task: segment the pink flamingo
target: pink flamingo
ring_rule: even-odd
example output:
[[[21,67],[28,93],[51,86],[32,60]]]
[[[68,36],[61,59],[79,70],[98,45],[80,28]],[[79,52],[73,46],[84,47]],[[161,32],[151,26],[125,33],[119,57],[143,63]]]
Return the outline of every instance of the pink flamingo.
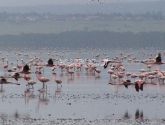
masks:
[[[4,92],[3,88],[3,84],[9,84],[20,85],[20,84],[7,81],[7,79],[3,76],[1,76],[0,79],[0,86],[1,84],[0,92]]]
[[[68,66],[67,68],[66,66],[67,73],[71,75],[71,79],[73,77],[74,73],[74,71],[69,70],[73,67]]]
[[[28,81],[32,78],[27,74],[24,74],[23,79],[24,77],[24,80]]]
[[[148,79],[152,80],[149,82],[153,83],[152,82],[155,77],[154,75],[150,75],[149,74]]]
[[[144,83],[146,82],[143,80],[136,80],[135,83],[133,83],[129,80],[123,80],[125,81],[121,81],[123,82],[118,84],[112,83],[108,83],[111,85],[123,85],[127,88],[129,87],[127,86],[134,85],[135,87],[135,89],[138,93],[140,89],[142,92],[143,90],[143,85],[148,83]],[[152,84],[155,85],[157,84]]]
[[[60,85],[61,85],[62,88],[62,80],[55,80],[56,84],[57,82],[57,88],[59,84]]]
[[[136,81],[134,80],[139,76],[137,74],[133,73],[132,75],[131,73],[131,78],[135,79],[133,80]]]
[[[29,80],[27,86],[31,86],[32,88],[33,89],[34,89],[33,85],[37,83],[36,82],[32,80]]]
[[[57,89],[59,84],[62,88],[62,80],[60,80],[56,79],[56,74],[53,74],[53,78],[57,85]]]
[[[128,80],[129,76],[131,76],[131,74],[132,73],[128,72],[127,71],[126,76]]]
[[[8,67],[8,61],[7,59],[6,64],[4,64],[4,67],[3,65],[4,69],[7,69]]]
[[[51,81],[49,79],[43,76],[39,73],[36,73],[36,76],[38,80],[42,83],[43,83],[43,85],[42,89],[46,88],[45,87],[45,83]]]
[[[143,86],[145,82],[142,80],[136,80],[135,83],[135,89],[138,93],[140,89],[142,92],[143,90]]]
[[[17,67],[20,71],[23,67],[23,64],[18,64],[18,59],[17,62]]]

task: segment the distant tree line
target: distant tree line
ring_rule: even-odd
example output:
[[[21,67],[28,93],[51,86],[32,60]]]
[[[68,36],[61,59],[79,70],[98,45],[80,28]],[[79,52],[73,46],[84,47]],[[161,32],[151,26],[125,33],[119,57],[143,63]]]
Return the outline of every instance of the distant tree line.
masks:
[[[165,15],[160,11],[154,11],[152,12],[147,12],[139,14],[131,13],[132,12],[122,13],[113,13],[107,14],[103,13],[91,14],[68,14],[60,15],[49,13],[38,13],[34,12],[28,13],[15,13],[1,12],[0,15],[0,21],[18,22],[32,22],[36,21],[51,20],[86,20],[121,20],[156,20],[163,20],[165,19]]]
[[[85,31],[72,31],[70,32],[65,32],[57,34],[30,34],[10,35],[1,35],[0,38],[0,47],[10,46],[19,47],[59,47],[80,48],[85,47],[106,48],[116,48],[114,47],[121,48],[137,48],[152,47],[165,48],[165,32],[142,32],[138,33],[126,32],[118,32],[98,31],[93,31],[89,32]]]

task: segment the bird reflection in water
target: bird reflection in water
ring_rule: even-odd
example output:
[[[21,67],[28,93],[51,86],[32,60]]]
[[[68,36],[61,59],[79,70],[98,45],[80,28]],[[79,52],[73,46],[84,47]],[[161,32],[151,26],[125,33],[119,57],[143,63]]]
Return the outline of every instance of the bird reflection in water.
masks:
[[[101,77],[102,76],[99,75],[95,76],[95,80],[99,80]]]
[[[139,111],[139,110],[138,108],[135,112],[134,119],[136,120],[143,121],[143,111]],[[126,111],[123,116],[123,119],[126,120],[131,119],[131,115],[127,112],[129,111]]]
[[[3,87],[3,84],[1,84],[0,87],[0,92],[2,95],[5,91]]]
[[[1,115],[0,113],[0,117],[1,123],[2,125],[6,125],[8,120],[7,119],[7,115],[2,113]]]
[[[139,109],[137,109],[135,113],[135,120],[139,120],[143,121],[143,111],[139,111]]]
[[[123,117],[123,119],[130,119],[131,116],[130,115],[128,112],[129,111],[126,111]]]
[[[20,115],[19,115],[18,111],[15,111],[14,116],[15,120],[19,119]]]
[[[0,76],[0,94],[2,94],[2,102],[3,100],[4,95],[3,95],[5,91],[3,87],[3,84],[9,85],[10,84],[17,85],[21,85],[19,83],[15,83],[7,81],[7,80],[4,76]]]
[[[55,95],[54,97],[55,101],[58,97],[62,97],[61,96],[62,87],[61,86],[57,86],[55,90]]]
[[[40,109],[40,105],[48,105],[49,100],[47,94],[47,86],[46,84],[45,88],[40,90],[39,93],[38,105],[37,106],[38,112]]]
[[[35,98],[34,91],[28,88],[24,91],[25,103],[26,104],[28,104],[30,100]]]
[[[71,76],[67,77],[67,83],[72,83],[74,81],[74,77],[69,77]]]

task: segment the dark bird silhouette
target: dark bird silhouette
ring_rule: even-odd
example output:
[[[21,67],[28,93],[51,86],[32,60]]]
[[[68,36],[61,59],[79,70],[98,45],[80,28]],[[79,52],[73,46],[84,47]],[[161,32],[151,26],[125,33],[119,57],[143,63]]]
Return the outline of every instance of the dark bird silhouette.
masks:
[[[111,61],[107,61],[106,63],[105,61],[104,68],[104,69],[108,67],[108,66]]]
[[[50,58],[47,63],[47,66],[54,66],[54,63],[52,58]]]
[[[143,91],[143,87],[144,83],[140,85],[139,89],[142,91]]]
[[[162,53],[158,53],[158,55],[155,60],[156,60],[156,63],[162,63],[161,54]]]
[[[123,82],[123,85],[126,87],[124,88],[128,88],[128,86],[132,84],[130,80],[127,80]]]
[[[134,82],[136,83],[132,83],[130,80],[126,80],[121,83],[120,84],[110,83],[108,84],[115,85],[124,85],[125,88],[128,88],[128,86],[133,85],[135,86],[135,89],[138,93],[140,90],[143,91],[143,89],[144,84],[150,84],[152,83],[146,83],[146,82],[142,80],[138,80]],[[153,83],[151,84],[153,85],[157,85]]]
[[[13,73],[15,74],[11,77],[14,78],[17,82],[19,78],[21,78],[20,74],[16,72],[17,73]]]
[[[135,113],[135,119],[139,119],[143,120],[143,111],[140,112],[138,108]]]
[[[139,87],[138,83],[135,83],[135,89],[138,93],[139,91]]]
[[[26,64],[23,68],[22,73],[29,73],[29,71],[30,69],[28,64]]]
[[[0,84],[11,84],[20,85],[20,84],[7,81],[8,80],[4,77],[1,77],[0,80]]]
[[[139,111],[139,109],[137,109],[135,113],[135,119],[138,119],[140,114]]]
[[[125,112],[124,116],[122,117],[125,119],[130,119],[130,116],[128,112],[129,111]]]

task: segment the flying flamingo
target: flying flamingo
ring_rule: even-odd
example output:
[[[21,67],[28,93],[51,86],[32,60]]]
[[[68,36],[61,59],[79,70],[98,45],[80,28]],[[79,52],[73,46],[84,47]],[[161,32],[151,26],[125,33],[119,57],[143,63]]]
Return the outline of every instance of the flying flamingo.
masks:
[[[124,88],[128,88],[129,85],[133,85],[135,84],[131,83],[131,80],[122,80],[122,82],[118,84],[114,83],[110,83],[108,84],[115,85],[124,85],[126,87]]]
[[[129,87],[127,86],[134,85],[135,87],[135,89],[138,93],[140,89],[142,92],[143,90],[143,86],[144,84],[148,84],[157,85],[153,83],[147,83],[143,80],[139,79],[141,80],[136,80],[133,84],[130,80],[126,80],[122,81],[123,82],[119,84],[113,83],[108,83],[111,85],[124,85],[126,89],[127,88]]]
[[[20,84],[7,81],[7,79],[3,76],[0,77],[1,90],[2,92],[3,90],[3,84],[9,84],[20,85]]]
[[[15,72],[11,77],[15,79],[17,82],[18,84],[18,79],[22,77],[21,76],[18,72]]]
[[[7,81],[7,79],[5,77],[1,76],[0,80],[0,84],[10,84],[21,85],[19,84]]]

